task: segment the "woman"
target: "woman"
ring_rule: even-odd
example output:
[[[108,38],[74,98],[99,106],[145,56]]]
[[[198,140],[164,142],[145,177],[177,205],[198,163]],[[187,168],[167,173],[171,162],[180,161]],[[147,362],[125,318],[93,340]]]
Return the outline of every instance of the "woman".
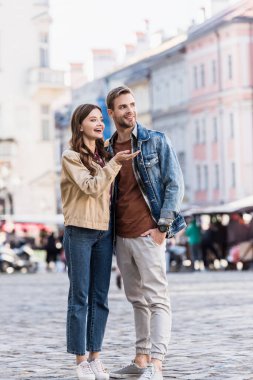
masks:
[[[121,162],[134,158],[138,153],[132,154],[128,151],[120,152],[109,160],[109,154],[104,150],[103,137],[104,126],[101,109],[97,105],[85,104],[77,107],[72,116],[71,124],[72,136],[70,142],[70,149],[63,152],[62,161],[61,192],[65,227],[64,238],[64,247],[67,263],[70,284],[68,302],[67,325],[67,351],[76,355],[77,371],[78,377],[83,380],[108,379],[109,375],[105,370],[99,357],[109,310],[107,300],[111,272],[112,252],[112,229],[110,217],[110,205],[112,184],[121,167]],[[88,350],[89,356],[85,355]]]

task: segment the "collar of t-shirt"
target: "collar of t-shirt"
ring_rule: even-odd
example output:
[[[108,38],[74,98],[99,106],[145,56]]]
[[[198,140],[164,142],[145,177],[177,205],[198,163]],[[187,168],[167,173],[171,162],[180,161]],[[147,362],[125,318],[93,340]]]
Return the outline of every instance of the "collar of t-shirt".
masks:
[[[132,134],[137,140],[137,124],[136,122],[134,129],[132,130]],[[117,135],[118,137],[117,132],[116,130],[116,133],[113,135],[114,141],[117,140]]]
[[[135,137],[136,139],[137,137],[137,122],[136,124],[132,132],[132,133]]]

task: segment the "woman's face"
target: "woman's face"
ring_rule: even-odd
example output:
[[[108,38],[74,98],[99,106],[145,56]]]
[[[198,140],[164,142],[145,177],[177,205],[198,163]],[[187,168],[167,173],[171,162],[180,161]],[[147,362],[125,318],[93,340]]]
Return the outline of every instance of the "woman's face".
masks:
[[[89,114],[86,118],[82,121],[80,129],[83,133],[84,139],[86,139],[90,141],[94,141],[95,140],[103,137],[103,133],[105,126],[103,121],[103,117],[101,112],[99,109],[95,108]]]

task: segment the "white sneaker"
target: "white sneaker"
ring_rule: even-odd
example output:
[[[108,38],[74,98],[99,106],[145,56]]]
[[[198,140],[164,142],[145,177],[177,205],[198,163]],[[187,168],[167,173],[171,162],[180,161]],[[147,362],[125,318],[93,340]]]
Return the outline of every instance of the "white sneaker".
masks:
[[[76,369],[79,380],[94,380],[96,379],[95,375],[92,370],[90,365],[91,364],[86,361],[83,361],[78,365]]]
[[[109,378],[109,374],[104,367],[102,362],[100,359],[96,359],[90,362],[89,362],[91,370],[92,370],[95,376],[96,380],[108,380]]]
[[[140,376],[138,380],[163,380],[163,378],[162,371],[157,371],[154,365],[152,363],[148,365],[145,370],[141,377]]]

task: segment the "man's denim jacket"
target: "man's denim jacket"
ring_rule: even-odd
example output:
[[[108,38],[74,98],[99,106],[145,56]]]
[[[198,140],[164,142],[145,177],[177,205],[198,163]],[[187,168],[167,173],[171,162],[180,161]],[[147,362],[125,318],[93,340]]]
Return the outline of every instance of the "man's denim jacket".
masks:
[[[181,169],[176,155],[170,141],[164,133],[147,129],[138,123],[132,132],[132,152],[139,150],[141,151],[133,161],[133,170],[141,191],[154,219],[157,224],[160,219],[169,219],[171,212],[175,212],[176,216],[169,231],[169,237],[171,237],[181,230],[186,227],[185,220],[179,212],[184,193],[184,183]],[[113,155],[113,144],[116,132],[106,144],[109,152]]]

